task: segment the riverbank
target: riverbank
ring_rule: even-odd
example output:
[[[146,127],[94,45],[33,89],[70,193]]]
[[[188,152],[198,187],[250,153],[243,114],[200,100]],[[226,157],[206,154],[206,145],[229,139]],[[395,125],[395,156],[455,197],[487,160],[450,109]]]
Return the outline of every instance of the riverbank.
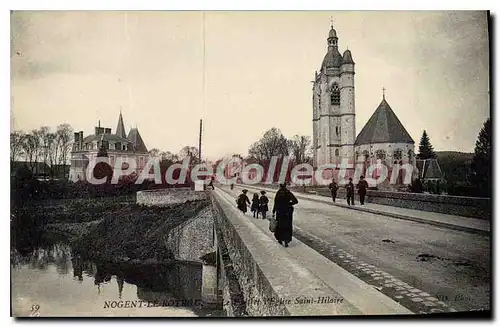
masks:
[[[163,237],[173,228],[195,216],[209,205],[208,199],[204,199],[175,204],[164,208],[146,207],[135,204],[135,196],[120,196],[114,197],[83,199],[46,200],[33,202],[20,208],[12,208],[11,224],[13,229],[13,241],[22,247],[29,247],[34,243],[57,239],[62,239],[72,246],[74,256],[116,264],[139,265],[164,265],[173,260],[173,255],[165,247]]]

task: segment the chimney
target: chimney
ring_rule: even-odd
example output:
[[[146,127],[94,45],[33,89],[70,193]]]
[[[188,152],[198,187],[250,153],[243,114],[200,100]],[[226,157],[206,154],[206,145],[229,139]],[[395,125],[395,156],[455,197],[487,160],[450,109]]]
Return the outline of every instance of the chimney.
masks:
[[[103,127],[97,126],[99,127],[95,127],[95,135],[99,135],[104,134],[105,130]]]
[[[79,136],[80,138],[80,134],[79,132],[75,132],[74,135],[74,140],[73,151],[77,151],[80,150],[80,141]]]
[[[80,150],[83,150],[83,131],[80,131],[79,134],[80,134],[79,139],[79,146]]]

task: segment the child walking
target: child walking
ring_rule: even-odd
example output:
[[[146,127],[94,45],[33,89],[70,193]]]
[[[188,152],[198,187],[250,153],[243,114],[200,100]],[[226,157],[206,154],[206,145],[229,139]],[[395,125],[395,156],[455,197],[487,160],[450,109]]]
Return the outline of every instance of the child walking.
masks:
[[[264,191],[259,192],[262,194],[259,200],[259,211],[261,212],[263,220],[264,219],[266,219],[266,214],[269,210],[268,209],[268,204],[269,200],[265,194],[267,193]]]

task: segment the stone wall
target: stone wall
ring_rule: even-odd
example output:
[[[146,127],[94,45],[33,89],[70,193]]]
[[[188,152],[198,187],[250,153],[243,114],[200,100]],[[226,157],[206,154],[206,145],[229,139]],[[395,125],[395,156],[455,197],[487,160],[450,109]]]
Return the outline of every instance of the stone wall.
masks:
[[[492,211],[490,198],[479,198],[455,196],[426,194],[417,193],[399,192],[373,191],[368,190],[367,193],[366,202],[405,208],[467,217],[490,220]],[[316,194],[328,197],[332,196],[328,188],[315,188]],[[345,198],[345,190],[341,187],[337,194],[337,198]],[[359,197],[356,193],[355,199],[359,204]]]
[[[299,259],[283,250],[269,232],[267,228],[263,229],[238,210],[232,201],[232,196],[221,191],[217,190],[211,196],[215,214],[216,234],[219,253],[224,299],[224,307],[229,316],[297,316],[344,315],[361,314],[360,310],[351,303],[345,301],[340,304],[297,303],[298,298],[315,298],[331,296],[340,296],[336,290],[309,270],[308,266]],[[325,258],[311,250],[321,261],[324,265]]]
[[[216,228],[216,234],[221,264],[221,277],[223,285],[224,303],[224,308],[229,316],[277,316],[290,315],[284,304],[268,305],[264,305],[264,299],[269,298],[278,298],[278,296],[259,267],[254,260],[244,241],[241,238],[237,230],[226,215],[219,202],[211,195],[214,213]]]
[[[480,198],[456,196],[444,195],[438,195],[418,193],[377,191],[369,190],[365,200],[368,203],[387,205],[405,208],[467,217],[473,218],[490,220],[492,211],[491,198]],[[327,187],[312,187],[306,186],[306,192],[328,197],[332,197],[330,191]],[[346,195],[345,188],[340,187],[337,193],[337,199],[346,199]],[[299,186],[288,187],[293,191],[298,192],[303,192],[303,187]],[[266,188],[278,189],[278,186],[274,184],[260,185]],[[355,201],[359,204],[359,195],[355,193]],[[254,186],[259,187],[259,183]]]
[[[185,260],[197,262],[202,262],[201,257],[209,253],[214,251],[214,217],[210,205],[197,215],[171,230],[164,238],[166,248],[171,251],[177,260]]]
[[[179,203],[183,203],[187,201],[193,201],[197,200],[206,199],[207,197],[206,193],[192,190],[189,188],[172,188],[168,189],[149,190],[141,191],[136,192],[136,200],[137,204],[148,206],[165,206],[171,204]]]

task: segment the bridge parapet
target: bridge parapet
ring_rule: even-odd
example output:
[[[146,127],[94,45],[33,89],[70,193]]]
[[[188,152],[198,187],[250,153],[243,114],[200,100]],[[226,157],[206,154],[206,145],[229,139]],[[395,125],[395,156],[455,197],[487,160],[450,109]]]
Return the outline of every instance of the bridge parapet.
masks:
[[[136,203],[141,205],[150,206],[166,206],[179,203],[183,203],[187,201],[194,201],[208,198],[205,192],[201,192],[195,191],[190,188],[170,188],[168,189],[159,189],[139,191],[136,194]]]
[[[238,211],[233,203],[234,199],[219,189],[211,194],[213,206],[222,271],[225,308],[230,315],[271,316],[310,316],[333,315],[388,314],[412,313],[367,285],[362,286],[349,277],[348,293],[359,292],[365,299],[369,297],[371,307],[359,307],[348,300],[323,280],[316,276],[309,268],[308,264],[314,264],[314,259],[304,264],[290,252],[304,253],[303,244],[296,240],[288,250],[277,244],[271,233],[263,231],[252,219]],[[329,269],[321,255],[312,251],[314,256],[321,257],[321,269]],[[259,225],[266,222],[260,220]]]

